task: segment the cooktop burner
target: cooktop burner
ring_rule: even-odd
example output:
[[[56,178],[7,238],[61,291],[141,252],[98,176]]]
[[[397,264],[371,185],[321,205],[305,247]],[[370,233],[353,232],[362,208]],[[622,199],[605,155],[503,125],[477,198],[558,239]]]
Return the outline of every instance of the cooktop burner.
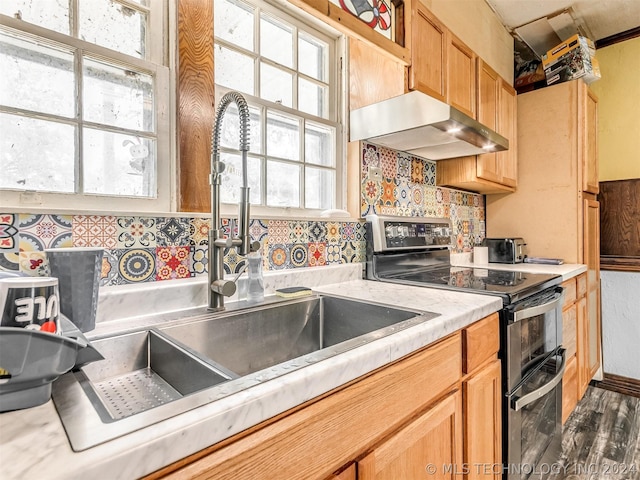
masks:
[[[557,275],[547,274],[536,274],[524,272],[462,267],[447,266],[438,268],[415,271],[392,275],[380,279],[401,283],[438,288],[464,291],[502,296],[506,303],[511,303],[524,294],[530,294],[530,290],[545,286],[550,282],[554,284],[559,283]]]

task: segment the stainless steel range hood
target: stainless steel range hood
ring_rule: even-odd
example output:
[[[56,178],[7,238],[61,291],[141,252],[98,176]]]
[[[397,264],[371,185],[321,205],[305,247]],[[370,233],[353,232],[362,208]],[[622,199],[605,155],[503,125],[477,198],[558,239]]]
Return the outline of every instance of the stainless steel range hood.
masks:
[[[366,140],[395,150],[404,151],[416,156],[436,160],[507,150],[509,143],[507,139],[451,106],[421,92],[415,91],[351,111],[350,118],[350,141]]]

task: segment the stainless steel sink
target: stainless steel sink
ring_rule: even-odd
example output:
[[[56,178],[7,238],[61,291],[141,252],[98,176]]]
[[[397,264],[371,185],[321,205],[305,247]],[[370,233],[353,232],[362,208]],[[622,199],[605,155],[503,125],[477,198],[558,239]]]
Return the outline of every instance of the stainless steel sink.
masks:
[[[241,391],[311,364],[318,362],[433,318],[438,315],[327,296],[313,296],[301,299],[277,302],[255,307],[217,313],[206,313],[176,320],[161,327],[95,339],[91,343],[106,359],[61,376],[53,385],[53,399],[73,449],[80,451]]]
[[[106,338],[91,343],[105,357],[105,361],[96,362],[83,367],[76,375],[86,393],[93,401],[94,406],[103,420],[107,422],[124,418],[179,399],[185,396],[237,377],[237,375],[222,369],[215,369],[190,353],[161,337],[153,331],[144,331]]]
[[[332,347],[352,339],[415,317],[417,313],[413,311],[403,310],[333,297],[324,296],[302,299],[296,302],[232,314],[221,318],[208,318],[159,329],[165,334],[241,376],[259,371],[328,347]]]

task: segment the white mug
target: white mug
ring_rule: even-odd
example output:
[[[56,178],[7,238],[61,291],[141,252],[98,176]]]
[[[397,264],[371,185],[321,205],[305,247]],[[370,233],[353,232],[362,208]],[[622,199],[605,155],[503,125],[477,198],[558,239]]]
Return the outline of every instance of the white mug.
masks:
[[[0,326],[9,327],[26,328],[54,334],[61,334],[59,319],[60,307],[59,301],[58,282],[57,278],[39,277],[14,277],[10,278],[0,278],[0,306],[2,315],[0,322]]]

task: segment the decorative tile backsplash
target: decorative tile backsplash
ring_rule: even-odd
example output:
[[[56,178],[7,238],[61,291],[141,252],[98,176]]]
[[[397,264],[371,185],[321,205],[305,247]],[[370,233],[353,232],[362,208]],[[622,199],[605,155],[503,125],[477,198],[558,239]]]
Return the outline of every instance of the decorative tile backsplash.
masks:
[[[454,253],[470,251],[475,244],[479,244],[485,238],[485,212],[484,197],[481,195],[435,186],[437,162],[415,157],[363,141],[362,147],[361,190],[361,213],[363,217],[369,214],[409,216],[444,217],[451,219],[455,238]]]
[[[0,213],[0,270],[20,271],[35,276],[48,274],[45,248],[68,247],[104,247],[101,285],[116,285],[186,278],[206,274],[208,263],[208,235],[211,219],[198,217],[181,217],[109,216],[6,214]],[[273,270],[320,266],[331,264],[361,262],[364,258],[364,227],[361,222],[264,220],[252,219],[249,227],[251,238],[261,242],[264,269]],[[226,273],[237,273],[246,261],[232,248],[225,250],[224,266]],[[224,218],[220,224],[225,235],[237,234],[236,220]]]
[[[208,263],[208,235],[211,219],[200,217],[168,217],[32,214],[0,214],[0,270],[20,271],[35,276],[48,274],[45,248],[102,246],[105,250],[102,268],[102,285],[116,285],[186,278],[206,274]],[[435,179],[437,163],[364,142],[362,142],[361,215],[373,213],[386,215],[447,217],[451,219],[455,238],[454,251],[458,253],[468,251],[485,237],[485,209],[484,196],[435,186]],[[264,268],[269,271],[364,261],[365,245],[365,231],[363,222],[252,219],[249,226],[251,238],[261,242]],[[224,269],[229,274],[239,272],[246,260],[232,248],[225,250]],[[236,220],[224,218],[220,224],[225,236],[237,234]]]

